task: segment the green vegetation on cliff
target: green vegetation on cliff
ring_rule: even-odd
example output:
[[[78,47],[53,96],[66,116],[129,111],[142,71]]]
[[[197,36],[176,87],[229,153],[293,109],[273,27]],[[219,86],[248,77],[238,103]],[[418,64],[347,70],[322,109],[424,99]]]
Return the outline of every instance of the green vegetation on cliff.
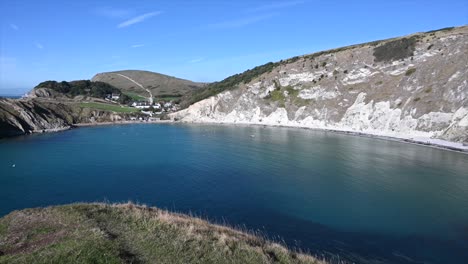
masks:
[[[385,42],[385,43],[374,48],[374,53],[373,53],[376,62],[389,62],[404,59],[413,56],[414,51],[415,49],[415,45],[418,39],[418,36],[413,36],[408,38],[402,38],[390,41]]]
[[[0,219],[0,263],[324,263],[310,256],[290,251],[280,245],[256,236],[218,225],[214,225],[200,219],[144,206],[137,206],[131,203],[114,205],[104,204],[80,204],[15,211]]]
[[[243,83],[247,83],[251,81],[255,78],[265,73],[270,72],[277,66],[280,64],[278,63],[269,62],[265,64],[246,71],[242,73],[233,75],[219,82],[211,83],[204,88],[187,95],[189,98],[184,101],[185,104],[182,106],[184,107],[204,99],[222,92],[226,90],[230,90],[236,88],[239,84]]]
[[[145,101],[146,99],[146,97],[139,95],[135,93],[129,92],[124,92],[122,93],[129,97],[130,97],[131,100],[136,101]]]
[[[82,95],[94,97],[98,98],[102,98],[106,97],[106,95],[114,93],[121,94],[118,101],[121,103],[128,103],[131,99],[130,97],[124,94],[117,88],[106,83],[97,81],[83,80],[78,80],[76,81],[67,82],[65,81],[60,82],[54,81],[46,81],[41,83],[35,87],[35,89],[44,88],[50,89],[62,94],[73,97],[75,96]]]

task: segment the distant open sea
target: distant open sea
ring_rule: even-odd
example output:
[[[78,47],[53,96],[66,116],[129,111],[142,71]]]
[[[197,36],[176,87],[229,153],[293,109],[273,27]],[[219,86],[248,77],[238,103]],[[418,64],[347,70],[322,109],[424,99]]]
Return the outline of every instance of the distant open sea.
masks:
[[[22,97],[21,95],[0,95],[0,98],[5,98],[18,99]]]
[[[468,155],[460,153],[404,143],[313,130],[248,126],[142,124],[92,127],[80,128],[58,133],[24,136],[0,140],[0,217],[16,209],[76,202],[97,201],[125,202],[129,200],[184,213],[191,213],[218,222],[260,231],[271,238],[284,240],[287,245],[329,258],[359,263],[466,263],[468,256]]]

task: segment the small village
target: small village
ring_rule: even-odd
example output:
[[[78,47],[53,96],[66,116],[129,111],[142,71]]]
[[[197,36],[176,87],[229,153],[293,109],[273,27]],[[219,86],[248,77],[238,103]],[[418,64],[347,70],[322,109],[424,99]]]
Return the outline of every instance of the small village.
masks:
[[[136,120],[145,121],[156,121],[161,119],[161,115],[168,113],[175,112],[180,110],[180,106],[173,101],[175,100],[170,100],[156,99],[155,102],[153,98],[145,100],[132,100],[125,105],[139,109],[141,113],[147,115],[147,118],[139,117],[138,120],[135,116],[131,119],[132,121]],[[116,102],[120,99],[121,94],[112,93],[114,94],[107,94],[105,98],[103,98],[107,101]]]

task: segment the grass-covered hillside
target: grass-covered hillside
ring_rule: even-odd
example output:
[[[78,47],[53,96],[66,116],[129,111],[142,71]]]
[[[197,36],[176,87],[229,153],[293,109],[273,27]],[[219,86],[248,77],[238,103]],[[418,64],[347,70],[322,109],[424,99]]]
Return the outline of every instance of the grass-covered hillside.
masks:
[[[151,91],[152,95],[157,98],[160,97],[181,97],[181,96],[199,89],[205,86],[205,84],[190,81],[153,72],[137,70],[121,70],[123,71],[108,72],[96,74],[91,80],[107,83],[121,90],[125,93],[135,94],[144,97],[148,97],[148,93],[147,90]]]
[[[84,103],[79,103],[79,106],[83,108],[97,109],[110,111],[118,113],[135,113],[140,111],[141,110],[135,108],[126,106],[113,104],[96,102],[82,102]]]
[[[100,204],[80,204],[15,211],[0,219],[0,263],[324,263],[310,256],[290,251],[280,245],[256,236],[221,226],[212,224],[200,219],[144,206],[138,206],[130,203],[112,205]]]

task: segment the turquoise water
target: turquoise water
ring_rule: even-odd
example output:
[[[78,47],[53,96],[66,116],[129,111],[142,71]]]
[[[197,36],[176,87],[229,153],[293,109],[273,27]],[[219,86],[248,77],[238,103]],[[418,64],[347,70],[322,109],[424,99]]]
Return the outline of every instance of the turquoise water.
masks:
[[[468,155],[421,146],[327,132],[300,129],[230,126],[192,125],[153,125],[148,124],[81,128],[63,132],[12,138],[0,140],[0,216],[16,209],[82,201],[134,201],[186,213],[190,212],[214,221],[258,230],[271,238],[284,240],[287,244],[325,257],[359,262],[408,263],[463,263],[468,257]]]

